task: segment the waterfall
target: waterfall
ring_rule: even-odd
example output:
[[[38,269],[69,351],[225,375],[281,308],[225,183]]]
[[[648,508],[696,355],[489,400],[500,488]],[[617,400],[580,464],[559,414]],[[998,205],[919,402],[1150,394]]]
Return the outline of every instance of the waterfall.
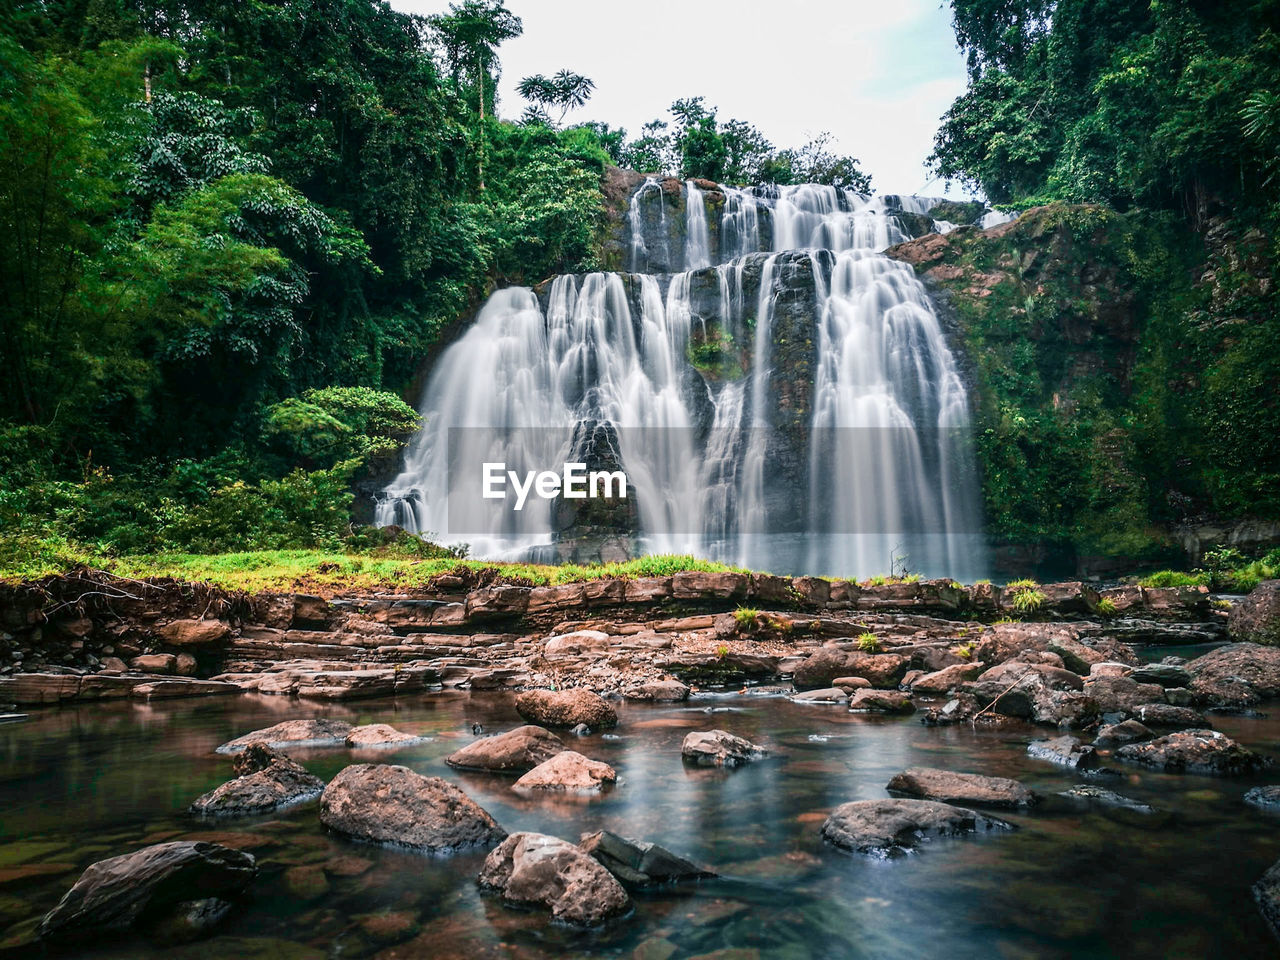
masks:
[[[985,555],[964,383],[930,299],[911,267],[880,252],[910,236],[898,213],[924,217],[939,201],[912,197],[870,197],[828,186],[720,187],[723,203],[692,181],[684,182],[685,216],[668,218],[667,204],[676,182],[649,177],[629,200],[628,272],[556,277],[542,293],[519,287],[494,292],[466,333],[437,359],[420,404],[425,426],[407,449],[404,468],[376,503],[376,522],[403,526],[447,543],[467,542],[474,556],[505,558],[549,557],[564,529],[550,500],[530,500],[518,514],[482,500],[468,469],[482,460],[503,462],[513,470],[557,469],[574,451],[579,424],[609,424],[629,481],[635,545],[646,552],[688,552],[774,572],[861,576],[883,573],[904,553],[907,567],[929,575],[969,578],[984,575]]]

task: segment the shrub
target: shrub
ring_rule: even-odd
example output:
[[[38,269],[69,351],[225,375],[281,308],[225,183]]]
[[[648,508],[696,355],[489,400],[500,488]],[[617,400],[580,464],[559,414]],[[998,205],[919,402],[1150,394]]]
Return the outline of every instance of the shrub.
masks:
[[[1108,597],[1102,597],[1097,604],[1097,611],[1100,615],[1108,617],[1113,616],[1117,613],[1116,605],[1112,599]]]
[[[1046,599],[1045,595],[1034,587],[1022,587],[1015,591],[1012,598],[1012,604],[1015,610],[1022,614],[1032,613],[1040,609],[1043,605]]]
[[[864,632],[857,637],[856,641],[858,649],[863,652],[872,653],[879,652],[881,648],[881,644],[876,636],[873,632]]]

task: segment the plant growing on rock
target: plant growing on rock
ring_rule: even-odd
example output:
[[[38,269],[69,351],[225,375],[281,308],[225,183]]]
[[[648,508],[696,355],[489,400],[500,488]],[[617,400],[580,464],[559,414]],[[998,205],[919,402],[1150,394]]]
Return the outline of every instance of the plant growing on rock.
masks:
[[[973,641],[967,641],[952,648],[952,653],[957,656],[965,660],[971,660],[974,654],[977,644]]]
[[[757,608],[744,607],[740,607],[735,610],[733,615],[739,627],[745,630],[753,629],[759,624],[760,618],[760,612]]]
[[[859,650],[863,652],[872,653],[881,651],[881,643],[873,632],[864,632],[855,639]]]
[[[1118,612],[1114,601],[1108,597],[1102,597],[1097,604],[1097,612],[1101,615],[1107,617],[1115,616]]]
[[[1033,613],[1040,609],[1046,601],[1046,597],[1040,590],[1033,586],[1025,586],[1016,590],[1013,595],[1012,602],[1014,609],[1023,614]]]

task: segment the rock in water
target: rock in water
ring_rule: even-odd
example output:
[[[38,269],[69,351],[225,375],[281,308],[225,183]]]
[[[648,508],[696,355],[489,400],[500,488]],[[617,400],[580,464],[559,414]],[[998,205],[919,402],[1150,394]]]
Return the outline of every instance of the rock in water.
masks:
[[[595,926],[630,909],[630,898],[617,879],[588,853],[567,841],[538,833],[518,833],[510,836],[489,853],[478,879],[481,887],[499,891],[505,901],[513,904],[548,908],[555,919],[581,926]]]
[[[1209,730],[1183,730],[1143,743],[1130,744],[1119,748],[1115,753],[1120,758],[1170,772],[1202,773],[1229,776],[1247,775],[1270,765],[1270,760],[1243,747],[1220,732]]]
[[[583,837],[579,846],[597,860],[627,887],[644,887],[693,879],[712,878],[714,874],[658,845],[622,837],[609,831],[600,831]]]
[[[532,725],[525,725],[502,734],[477,740],[446,758],[447,763],[457,768],[496,771],[522,772],[533,769],[566,749],[560,738],[543,727]]]
[[[1098,766],[1099,760],[1094,747],[1082,744],[1080,740],[1071,736],[1063,736],[1055,738],[1031,742],[1028,747],[1028,756],[1058,765],[1074,769],[1089,769]]]
[[[387,724],[370,724],[352,728],[345,739],[346,746],[353,748],[392,748],[425,742],[428,738],[402,732]]]
[[[886,786],[889,791],[946,803],[970,803],[1005,808],[1029,807],[1037,801],[1035,794],[1016,780],[961,773],[936,768],[914,767],[895,775]]]
[[[1192,708],[1164,703],[1153,703],[1136,706],[1133,711],[1135,719],[1148,727],[1187,728],[1203,729],[1212,726],[1202,714]]]
[[[537,791],[546,790],[557,790],[573,792],[600,792],[605,785],[616,783],[617,774],[608,764],[590,759],[575,751],[564,750],[521,776],[512,787],[517,790]]]
[[[539,689],[524,692],[517,697],[516,708],[521,717],[532,723],[553,727],[571,728],[582,722],[593,730],[610,728],[617,725],[617,713],[602,697],[588,690],[578,689],[556,691]]]
[[[806,691],[796,694],[790,698],[793,702],[810,703],[823,703],[827,704],[848,703],[849,695],[842,689],[838,687],[831,687]]]
[[[1263,810],[1274,812],[1280,812],[1280,785],[1272,785],[1252,788],[1246,792],[1243,799],[1245,803]]]
[[[644,682],[630,686],[623,691],[623,695],[626,699],[657,702],[678,702],[688,699],[690,692],[690,687],[678,680],[660,680]]]
[[[341,746],[352,729],[352,725],[344,721],[321,719],[304,719],[287,721],[249,733],[223,744],[216,749],[217,753],[232,754],[242,752],[249,744],[260,742],[273,749],[310,746]]]
[[[346,767],[335,776],[321,795],[320,821],[332,830],[359,839],[411,848],[434,853],[447,853],[456,849],[475,846],[491,846],[506,837],[506,833],[488,814],[457,787],[440,778],[423,776],[403,766],[380,764],[360,764]]]
[[[1122,722],[1101,727],[1095,738],[1094,745],[1099,748],[1110,748],[1152,739],[1155,735],[1151,730],[1137,720],[1130,719]]]
[[[1276,936],[1280,938],[1280,861],[1276,861],[1252,887],[1252,893],[1264,917],[1271,927]]]
[[[849,708],[851,712],[883,713],[892,714],[912,714],[916,708],[908,695],[902,692],[870,689],[858,689],[850,700]]]
[[[1262,700],[1280,697],[1280,647],[1244,642],[1222,646],[1188,663],[1185,668],[1193,677],[1189,688],[1208,705],[1228,709],[1243,709],[1252,707]]]
[[[233,767],[236,777],[200,797],[191,804],[191,812],[204,817],[245,816],[265,813],[312,799],[320,795],[326,783],[294,761],[259,742],[250,744],[237,757]]]
[[[1118,809],[1144,814],[1152,814],[1156,812],[1154,808],[1147,804],[1092,785],[1076,785],[1058,795],[1084,805]]]
[[[1273,646],[1280,646],[1280,580],[1268,580],[1260,583],[1242,600],[1232,607],[1228,620],[1228,631],[1234,639]]]
[[[64,942],[81,940],[155,923],[162,923],[191,910],[194,902],[208,900],[233,901],[242,897],[257,874],[256,860],[251,854],[212,843],[180,841],[159,844],[92,864],[41,923],[37,934],[43,940]],[[214,911],[220,920],[226,911]]]
[[[858,677],[868,680],[874,687],[895,688],[906,673],[908,662],[906,658],[893,654],[870,654],[826,648],[816,652],[796,667],[794,674],[794,685],[799,691],[833,687],[837,678]]]
[[[821,832],[824,840],[842,849],[880,857],[892,856],[912,849],[920,842],[933,838],[1012,829],[1008,823],[962,807],[926,800],[904,799],[879,799],[846,803],[836,808],[824,823]]]
[[[760,759],[768,755],[767,750],[745,739],[721,730],[713,730],[705,732],[692,732],[687,735],[682,746],[682,757],[703,766],[720,766],[733,767]]]

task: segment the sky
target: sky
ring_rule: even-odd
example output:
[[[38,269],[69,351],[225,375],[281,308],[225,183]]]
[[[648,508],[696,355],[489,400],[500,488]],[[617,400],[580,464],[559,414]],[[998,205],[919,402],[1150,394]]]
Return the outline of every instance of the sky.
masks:
[[[734,118],[752,123],[779,148],[800,146],[822,130],[834,134],[832,149],[857,158],[878,192],[942,195],[943,183],[931,180],[925,165],[941,115],[965,86],[964,58],[955,44],[949,10],[941,0],[676,0],[647,0],[638,4],[606,0],[507,0],[506,7],[524,20],[524,35],[501,45],[500,116],[516,119],[526,106],[514,89],[522,77],[566,68],[590,77],[597,85],[590,103],[568,116],[566,123],[596,120],[623,127],[634,137],[651,118],[671,119],[666,110],[675,99],[702,95],[721,121]],[[448,0],[390,0],[394,9],[423,15],[447,11]],[[955,184],[945,193],[960,197],[964,192]]]

